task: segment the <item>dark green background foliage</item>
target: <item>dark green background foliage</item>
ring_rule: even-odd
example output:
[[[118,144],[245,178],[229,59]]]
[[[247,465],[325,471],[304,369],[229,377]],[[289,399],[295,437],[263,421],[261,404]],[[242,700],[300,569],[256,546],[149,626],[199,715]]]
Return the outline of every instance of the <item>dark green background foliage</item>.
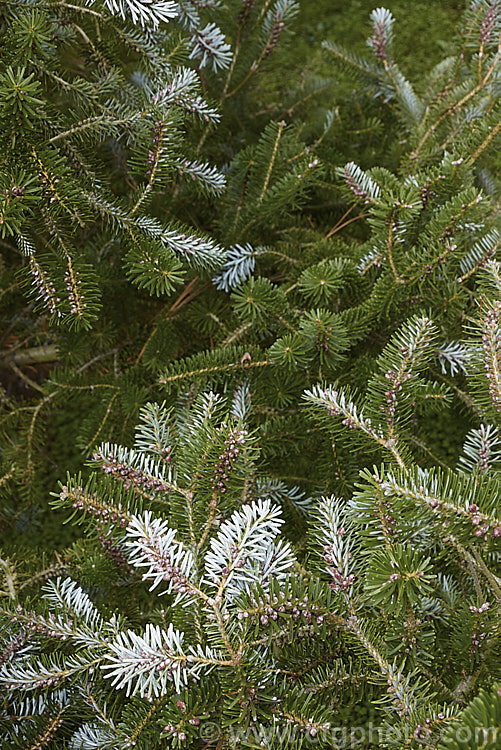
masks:
[[[7,633],[2,680],[10,694],[1,705],[0,728],[11,743],[38,742],[64,699],[33,709],[36,669],[25,681],[9,671],[30,627],[37,632],[33,662],[54,671],[69,664],[69,699],[62,728],[47,729],[49,746],[65,748],[80,721],[91,724],[100,710],[118,726],[107,747],[122,748],[133,734],[140,748],[204,746],[191,715],[249,727],[288,722],[302,727],[291,747],[314,739],[309,722],[413,727],[408,747],[440,746],[440,731],[496,721],[498,684],[499,524],[496,507],[500,474],[501,269],[499,259],[500,3],[388,2],[385,10],[365,0],[307,2],[181,2],[181,18],[155,28],[109,12],[109,1],[0,0],[0,401],[0,592]],[[303,615],[284,614],[270,625],[263,598],[282,584],[264,581],[230,608],[217,634],[203,605],[205,580],[193,616],[177,606],[170,592],[159,604],[126,559],[126,524],[146,510],[169,521],[189,548],[196,547],[199,569],[219,526],[244,505],[267,496],[282,507],[282,535],[297,556],[286,590]],[[154,709],[142,694],[131,699],[98,679],[91,713],[87,661],[105,658],[106,645],[73,640],[79,627],[109,628],[82,603],[88,594],[104,619],[118,612],[122,632],[175,623],[192,643],[227,654],[232,669],[215,670],[189,695],[169,687]],[[284,682],[264,685],[259,647],[240,663],[231,647],[240,639],[235,605],[249,611],[245,637],[267,644]],[[59,643],[46,638],[42,620],[50,609],[75,629]],[[15,735],[9,717],[38,712],[25,736]],[[220,464],[236,434],[242,438],[226,479]],[[218,53],[202,59],[197,40],[213,33]],[[54,582],[41,599],[41,584],[70,575],[82,589]],[[338,542],[337,574],[324,565]],[[348,577],[351,549],[357,562],[355,583]]]

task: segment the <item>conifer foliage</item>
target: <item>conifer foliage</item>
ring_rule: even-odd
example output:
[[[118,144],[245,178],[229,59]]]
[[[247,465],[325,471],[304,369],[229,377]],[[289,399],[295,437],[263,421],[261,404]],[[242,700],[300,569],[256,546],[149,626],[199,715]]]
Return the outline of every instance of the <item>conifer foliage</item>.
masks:
[[[259,471],[259,435],[248,430],[249,401],[241,389],[227,399],[208,391],[174,412],[153,403],[144,408],[133,449],[103,443],[94,454],[91,478],[70,477],[54,501],[87,529],[86,556],[76,550],[42,588],[40,601],[3,610],[6,638],[0,679],[9,696],[3,720],[4,733],[15,743],[60,733],[71,748],[158,747],[162,741],[181,747],[199,747],[201,739],[252,748],[257,741],[300,747],[312,736],[323,747],[332,747],[344,705],[360,694],[375,704],[384,746],[435,744],[444,731],[475,723],[469,714],[480,709],[484,731],[493,734],[498,715],[491,674],[499,654],[496,613],[499,584],[489,566],[501,528],[495,509],[500,473],[485,452],[481,433],[469,436],[460,472],[424,470],[414,465],[363,472],[349,502],[329,495],[311,500],[307,510],[307,545],[296,549],[282,532],[288,505],[270,497],[270,480]],[[419,321],[408,373],[417,376],[419,351],[427,322]],[[359,422],[372,438],[369,422],[347,405],[346,427]],[[477,681],[486,688],[465,711],[468,695]],[[16,590],[16,571],[6,568],[6,578]],[[344,400],[329,393],[329,411]]]
[[[264,71],[298,10],[290,0],[242,8],[239,1],[232,2],[232,14],[222,13],[218,3],[124,2],[2,3],[2,146],[1,151],[2,209],[0,229],[6,261],[1,270],[5,284],[5,333],[0,364],[9,374],[4,400],[8,408],[2,425],[8,436],[4,457],[22,496],[32,501],[46,491],[40,448],[47,445],[46,414],[58,414],[67,432],[66,444],[74,442],[85,451],[123,425],[122,439],[129,439],[140,407],[148,400],[152,370],[156,372],[183,356],[211,347],[218,324],[217,309],[226,295],[214,296],[213,281],[240,246],[216,225],[218,199],[227,185],[227,147],[211,148],[208,160],[200,147],[219,124],[223,110],[221,101],[240,99],[247,84]],[[266,205],[266,216],[293,204],[305,186],[291,173],[287,192],[282,196],[264,161],[252,180],[256,203]],[[272,159],[275,123],[263,133],[260,160]],[[201,299],[183,325],[172,325],[196,297]],[[27,95],[33,99],[23,115],[19,110]],[[23,81],[21,104],[16,100],[20,74]],[[286,137],[292,159],[294,135]],[[263,200],[273,186],[274,202]],[[16,397],[30,397],[29,407]],[[282,177],[288,169],[281,157]],[[50,459],[59,464],[58,450]],[[68,420],[68,411],[79,416]],[[45,377],[52,366],[50,383]]]
[[[8,374],[2,422],[0,589],[0,735],[8,747],[95,749],[268,747],[495,748],[501,715],[499,539],[501,535],[501,291],[498,160],[501,6],[498,0],[469,1],[448,56],[422,80],[411,82],[394,58],[394,15],[383,7],[371,11],[367,55],[354,55],[329,39],[322,46],[322,62],[300,65],[285,82],[281,65],[300,7],[294,0],[168,1],[138,0],[0,0],[0,241],[5,253],[5,329],[1,365]],[[336,94],[336,76],[354,79],[356,96]],[[30,544],[39,529],[52,531],[44,550]]]
[[[220,117],[201,97],[197,74],[180,63],[189,52],[174,32],[158,30],[158,24],[178,15],[173,2],[112,2],[81,4],[23,2],[5,5],[5,46],[0,84],[2,99],[2,236],[16,238],[38,303],[63,323],[89,327],[96,316],[100,294],[95,267],[107,242],[120,243],[120,255],[126,259],[127,274],[140,286],[145,286],[155,293],[170,291],[183,277],[183,264],[212,269],[219,265],[223,256],[216,243],[174,223],[162,225],[151,212],[150,205],[156,182],[176,178],[178,172],[197,180],[208,192],[220,193],[225,180],[213,167],[189,159],[183,147],[185,121],[194,117],[217,121]],[[145,29],[127,27],[120,19],[129,15]]]

